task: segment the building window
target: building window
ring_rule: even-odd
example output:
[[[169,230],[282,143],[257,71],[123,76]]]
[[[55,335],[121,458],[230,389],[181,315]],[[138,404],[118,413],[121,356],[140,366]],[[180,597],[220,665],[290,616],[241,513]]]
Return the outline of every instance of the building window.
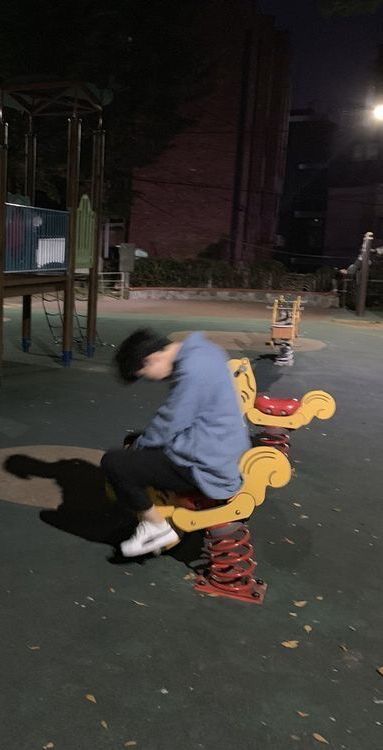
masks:
[[[371,144],[367,144],[366,151],[366,159],[369,160],[374,160],[378,158],[379,152],[378,145],[375,143],[369,143]]]
[[[369,161],[376,160],[379,155],[379,151],[378,144],[374,143],[366,143],[362,144],[360,143],[354,145],[353,152],[352,156],[354,161]]]
[[[318,162],[320,163],[299,163],[298,166],[298,170],[300,171],[313,170],[321,170],[326,168],[327,164],[323,162]]]
[[[376,220],[376,226],[375,233],[377,238],[383,238],[383,218],[382,216],[378,216]]]

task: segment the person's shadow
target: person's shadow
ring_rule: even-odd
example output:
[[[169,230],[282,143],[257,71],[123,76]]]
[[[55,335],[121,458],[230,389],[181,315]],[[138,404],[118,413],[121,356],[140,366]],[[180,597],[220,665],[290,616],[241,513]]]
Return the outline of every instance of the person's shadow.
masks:
[[[128,511],[117,503],[109,500],[105,492],[105,477],[100,467],[81,459],[65,459],[53,462],[39,460],[23,454],[14,454],[6,459],[3,466],[7,472],[26,481],[26,494],[28,479],[33,476],[55,480],[61,490],[62,502],[56,510],[42,510],[39,515],[42,521],[56,528],[83,538],[89,541],[103,543],[113,547],[114,553],[107,559],[113,564],[129,564],[129,559],[122,557],[119,548],[121,542],[130,537],[136,527],[137,521]],[[167,553],[188,566],[200,557],[203,539],[201,534],[186,534],[181,543]],[[148,556],[137,558],[130,558],[131,562],[145,562]]]
[[[57,528],[88,540],[117,546],[121,541],[132,533],[132,519],[123,513],[116,503],[110,502],[105,493],[105,481],[101,468],[87,461],[80,459],[65,459],[52,462],[39,460],[23,454],[15,454],[7,458],[4,464],[6,471],[26,481],[25,491],[28,492],[27,481],[33,476],[55,480],[61,490],[62,502],[56,510],[40,510],[41,520]]]

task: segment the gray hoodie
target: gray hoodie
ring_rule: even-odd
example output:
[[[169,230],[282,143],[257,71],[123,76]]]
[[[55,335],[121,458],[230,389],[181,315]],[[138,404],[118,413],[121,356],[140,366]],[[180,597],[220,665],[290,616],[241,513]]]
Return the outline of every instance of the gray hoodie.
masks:
[[[177,465],[190,468],[195,482],[203,494],[212,499],[228,499],[240,489],[242,482],[238,466],[239,458],[250,446],[249,435],[242,416],[225,353],[220,347],[209,341],[199,332],[192,334],[183,342],[176,359],[172,377],[172,385],[167,399],[136,443],[134,448],[162,448],[167,456]]]

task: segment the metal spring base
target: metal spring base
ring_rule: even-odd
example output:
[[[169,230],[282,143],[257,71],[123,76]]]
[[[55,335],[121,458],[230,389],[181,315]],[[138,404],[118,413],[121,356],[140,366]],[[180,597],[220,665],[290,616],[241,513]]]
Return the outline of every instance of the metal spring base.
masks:
[[[207,558],[204,574],[197,577],[194,587],[199,593],[221,596],[255,604],[263,604],[267,586],[261,579],[252,577],[257,564],[254,558],[254,553],[249,530],[244,522],[237,522],[214,527],[205,532],[205,554]]]
[[[262,445],[271,446],[281,451],[284,455],[289,456],[290,448],[290,435],[281,428],[271,428],[267,428],[257,436],[258,442]]]

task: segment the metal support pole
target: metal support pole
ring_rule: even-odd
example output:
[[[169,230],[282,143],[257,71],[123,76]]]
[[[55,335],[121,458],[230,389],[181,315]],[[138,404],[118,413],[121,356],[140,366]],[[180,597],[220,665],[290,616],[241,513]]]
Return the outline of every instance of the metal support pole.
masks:
[[[97,309],[99,260],[102,235],[102,209],[104,162],[105,148],[105,131],[101,129],[101,122],[99,127],[93,134],[92,184],[91,189],[91,197],[92,207],[96,214],[94,246],[93,249],[93,262],[89,272],[89,286],[87,320],[87,344],[86,353],[88,357],[92,357],[95,353]]]
[[[64,366],[69,366],[72,358],[73,324],[74,302],[74,281],[76,258],[76,235],[80,164],[81,136],[81,121],[75,112],[68,122],[68,160],[67,183],[67,207],[70,211],[69,234],[69,251],[67,255],[67,267],[64,300],[63,343],[62,359]]]
[[[347,278],[345,277],[341,279],[340,300],[340,307],[345,309],[346,305],[347,293]]]
[[[26,353],[28,353],[30,348],[31,342],[31,318],[32,314],[31,295],[23,295],[22,314],[22,350]]]
[[[28,122],[28,130],[25,134],[25,152],[24,191],[25,195],[29,197],[32,207],[35,203],[36,168],[37,150],[37,142],[36,135],[33,131],[33,118],[29,115]],[[32,310],[31,299],[31,295],[23,295],[22,320],[22,348],[24,352],[29,352],[31,341]]]
[[[7,184],[7,168],[8,146],[8,125],[3,119],[3,112],[1,106],[0,115],[0,377],[2,373],[3,349],[3,316],[4,294],[4,285],[5,279],[4,275],[5,265],[6,239],[6,212]]]
[[[33,119],[30,115],[28,122],[28,130],[25,134],[25,160],[24,183],[24,189],[25,195],[29,197],[32,206],[35,202],[36,169],[37,151],[37,140],[36,135],[33,131]]]
[[[356,314],[359,316],[363,316],[365,312],[367,292],[369,271],[370,252],[373,239],[373,233],[367,232],[364,236],[362,247],[362,262],[357,292],[357,297]]]

